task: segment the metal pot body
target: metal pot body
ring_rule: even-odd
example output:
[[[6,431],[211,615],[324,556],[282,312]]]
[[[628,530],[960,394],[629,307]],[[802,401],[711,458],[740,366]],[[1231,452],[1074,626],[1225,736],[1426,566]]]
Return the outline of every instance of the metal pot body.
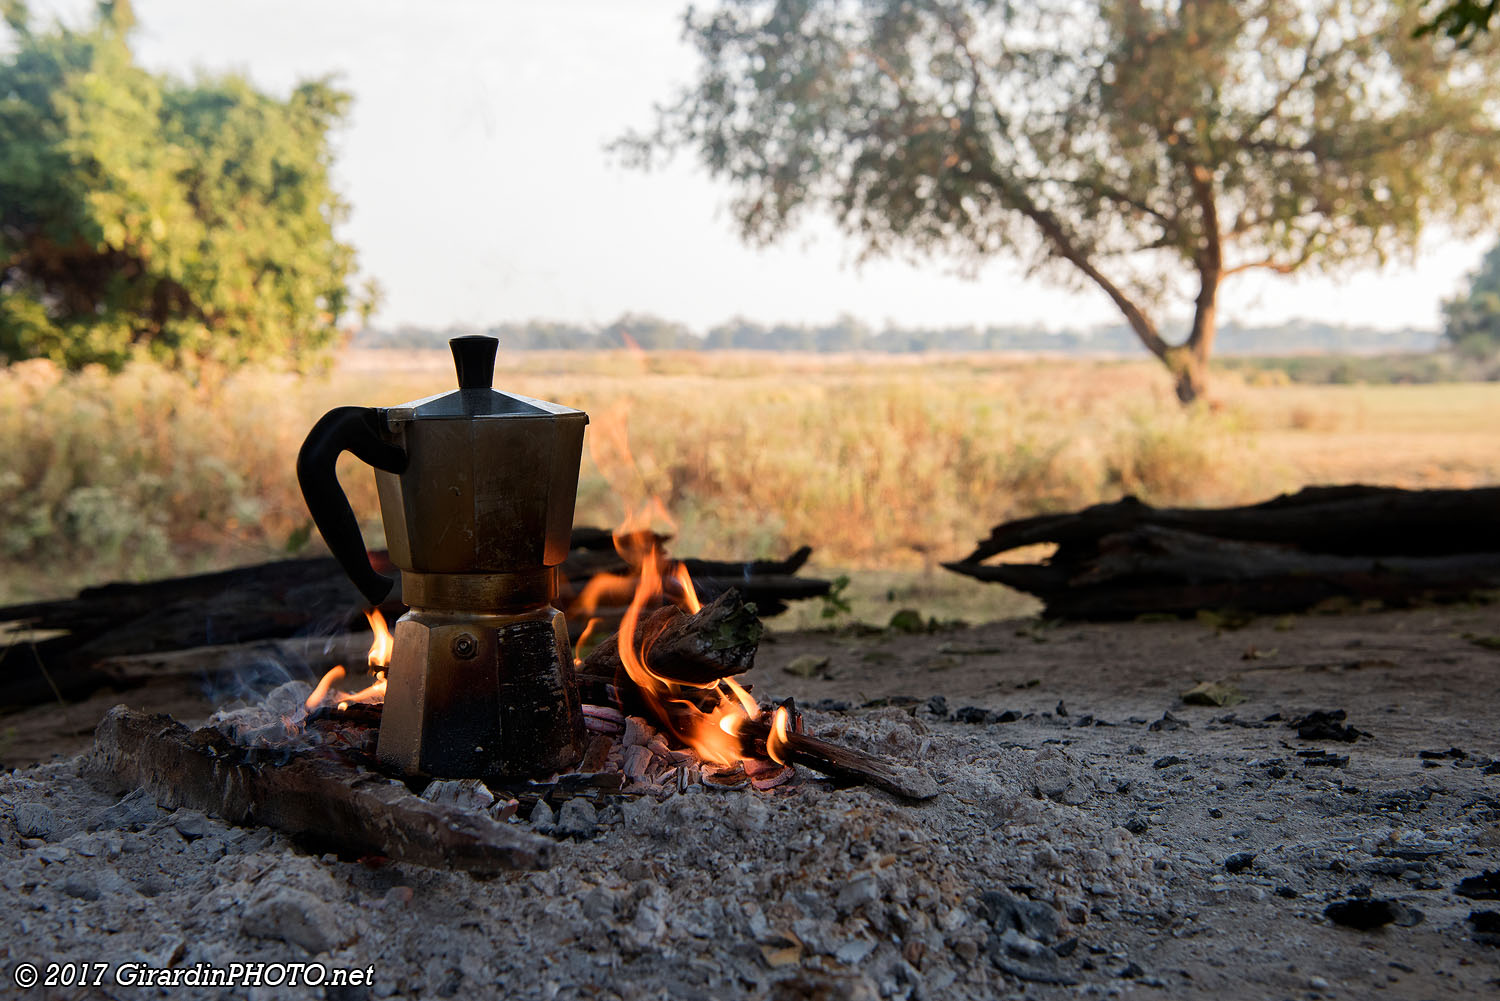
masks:
[[[375,471],[389,557],[400,569],[422,573],[506,573],[561,564],[568,554],[587,415],[557,407],[564,412],[527,416],[412,418],[410,408],[394,408],[382,411],[390,442],[400,447],[409,458],[404,472]]]

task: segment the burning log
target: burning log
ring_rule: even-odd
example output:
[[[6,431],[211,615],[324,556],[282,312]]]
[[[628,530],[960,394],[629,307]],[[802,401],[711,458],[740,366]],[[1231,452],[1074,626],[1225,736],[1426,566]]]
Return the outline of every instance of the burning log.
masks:
[[[792,712],[785,706],[769,719],[737,685],[728,696],[715,684],[751,668],[764,627],[732,589],[693,614],[668,604],[638,623],[632,646],[647,668],[644,679],[621,660],[618,634],[602,642],[583,662],[581,673],[585,679],[612,678],[615,692],[626,711],[654,716],[701,751],[722,754],[725,742],[745,757],[770,759],[782,765],[799,764],[839,779],[869,784],[909,800],[920,801],[936,796],[938,789],[932,778],[918,771],[802,733],[783,722]],[[756,784],[768,789],[786,779],[785,774]],[[664,689],[649,694],[641,690],[642,679]],[[718,740],[705,747],[701,735],[705,732]]]
[[[1068,514],[1043,516],[1002,524],[966,558],[945,567],[980,580],[1002,583],[1041,597],[1048,615],[1084,619],[1127,619],[1147,613],[1191,614],[1201,609],[1231,608],[1251,612],[1299,611],[1329,599],[1376,600],[1398,605],[1426,599],[1461,599],[1478,590],[1500,586],[1500,524],[1493,515],[1500,503],[1500,489],[1412,491],[1364,486],[1310,488],[1257,505],[1222,509],[1155,509],[1132,498]],[[1019,546],[1056,542],[1057,552],[1043,563],[985,565],[984,560]]]
[[[635,647],[644,651],[652,671],[665,679],[691,686],[703,686],[750,669],[765,628],[756,615],[741,599],[739,592],[732,588],[694,614],[673,605],[664,605],[639,623],[635,632]],[[583,660],[582,673],[592,676],[610,676],[622,685],[624,666],[620,657],[617,633],[598,644]]]
[[[107,713],[96,732],[95,766],[127,788],[145,787],[160,804],[171,808],[185,806],[213,813],[231,823],[264,825],[341,852],[383,856],[424,865],[485,873],[544,867],[554,845],[548,840],[469,811],[422,800],[401,783],[360,767],[310,753],[295,754],[286,763],[272,762],[267,754],[236,745],[216,728],[191,731],[168,716],[145,714],[118,705]]]

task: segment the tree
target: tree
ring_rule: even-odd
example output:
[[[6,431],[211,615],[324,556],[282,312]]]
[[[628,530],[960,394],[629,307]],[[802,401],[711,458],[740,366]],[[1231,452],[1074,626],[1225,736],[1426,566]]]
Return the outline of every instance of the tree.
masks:
[[[1414,251],[1425,224],[1440,220],[1465,233],[1482,227],[1500,200],[1500,131],[1488,108],[1500,95],[1496,45],[1484,37],[1463,48],[1444,38],[1416,38],[1417,5],[1381,0],[1117,0],[1004,3],[993,0],[722,0],[713,11],[687,14],[684,30],[702,58],[697,79],[659,111],[655,130],[621,140],[633,163],[649,166],[655,154],[687,148],[736,191],[732,209],[745,238],[764,243],[785,234],[810,210],[827,210],[868,255],[946,251],[971,267],[1002,251],[1019,255],[1033,272],[1102,289],[1146,347],[1169,367],[1184,403],[1202,394],[1215,334],[1221,283],[1247,271],[1336,270]],[[1173,299],[1193,305],[1186,339],[1170,344],[1159,317]]]
[[[338,340],[340,319],[368,308],[371,294],[350,291],[355,253],[332,233],[346,209],[329,185],[329,132],[344,116],[350,98],[323,81],[302,84],[285,101],[259,92],[241,77],[227,76],[187,84],[149,73],[135,64],[127,39],[134,19],[128,2],[101,3],[94,22],[84,30],[36,27],[22,3],[8,0],[3,9],[14,37],[10,53],[0,58],[0,360],[44,356],[71,367],[97,361],[116,368],[141,355],[179,366],[230,365],[248,360],[310,361]]]
[[[1489,31],[1492,21],[1500,7],[1500,0],[1452,0],[1447,4],[1439,8],[1432,18],[1418,29],[1418,36],[1440,32],[1462,44],[1467,44],[1479,35]],[[1424,0],[1423,7],[1427,6],[1430,0]]]
[[[1500,354],[1500,242],[1484,256],[1478,271],[1469,276],[1469,289],[1467,293],[1445,301],[1442,308],[1444,319],[1444,337],[1459,355],[1483,359]]]

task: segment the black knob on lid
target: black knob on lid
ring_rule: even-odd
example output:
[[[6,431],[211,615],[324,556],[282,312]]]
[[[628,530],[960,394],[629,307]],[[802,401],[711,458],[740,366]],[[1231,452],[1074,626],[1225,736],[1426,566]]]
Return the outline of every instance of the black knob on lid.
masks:
[[[498,344],[498,338],[481,335],[466,335],[450,339],[450,346],[454,359],[459,385],[461,389],[488,389],[492,387],[495,360]]]

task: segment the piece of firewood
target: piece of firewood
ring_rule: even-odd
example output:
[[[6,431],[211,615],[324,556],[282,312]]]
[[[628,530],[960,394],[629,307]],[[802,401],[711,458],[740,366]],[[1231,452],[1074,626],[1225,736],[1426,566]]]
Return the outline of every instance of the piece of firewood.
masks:
[[[645,665],[656,675],[688,685],[701,686],[751,669],[764,627],[757,617],[744,603],[736,589],[730,589],[692,615],[672,605],[663,606],[639,623],[636,632],[637,647],[646,646]],[[624,673],[616,634],[599,643],[583,661],[581,672],[590,675],[614,675],[619,685]]]
[[[906,799],[920,801],[932,798],[940,792],[935,780],[919,769],[839,745],[802,732],[790,731],[783,746],[782,757],[787,761],[839,779],[871,785]],[[771,714],[767,713],[756,719],[740,723],[738,734],[747,753],[768,757],[765,743],[771,732]]]
[[[259,753],[236,745],[215,728],[191,731],[170,717],[143,713],[118,705],[107,713],[95,734],[94,768],[126,788],[142,787],[168,809],[184,806],[212,813],[233,824],[269,826],[328,850],[357,855],[378,855],[423,865],[485,873],[546,867],[555,844],[549,840],[473,812],[422,800],[401,783],[360,767],[315,754]]]

